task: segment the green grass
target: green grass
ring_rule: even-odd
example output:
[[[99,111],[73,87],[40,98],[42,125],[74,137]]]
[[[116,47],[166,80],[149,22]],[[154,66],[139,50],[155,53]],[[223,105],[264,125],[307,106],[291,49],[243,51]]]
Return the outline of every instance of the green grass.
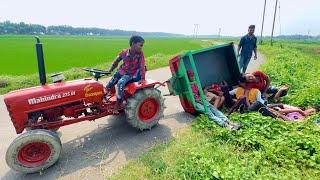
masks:
[[[274,47],[268,46],[264,46],[261,48],[261,52],[268,57],[268,62],[261,67],[263,71],[267,72],[271,79],[274,85],[284,85],[286,84],[290,86],[290,95],[285,98],[285,102],[295,105],[300,106],[308,106],[318,104],[320,103],[320,96],[317,95],[320,94],[320,78],[319,74],[320,64],[320,55],[316,53],[320,48],[320,44],[319,42],[307,44],[304,42],[299,43],[295,42],[291,43],[287,43],[279,42]]]
[[[51,82],[49,75],[55,72],[63,72],[67,80],[71,80],[91,76],[80,69],[83,67],[92,67],[100,69],[107,69],[111,64],[113,60],[123,49],[128,47],[128,38],[124,37],[92,37],[70,36],[45,36],[40,38],[43,44],[46,69],[48,82]],[[4,87],[0,88],[0,94],[6,93],[12,90],[35,86],[39,85],[39,79],[37,73],[37,65],[35,49],[35,39],[31,36],[0,36],[0,48],[2,51],[0,58],[1,63],[0,70],[0,84],[8,84]],[[146,59],[146,63],[148,70],[154,69],[168,65],[168,60],[177,54],[183,51],[191,50],[212,45],[213,41],[208,41],[196,40],[185,38],[147,38],[144,47],[144,52]]]
[[[237,114],[232,116],[233,120],[243,123],[243,129],[234,133],[224,128],[220,128],[203,116],[197,119],[193,126],[179,133],[177,137],[168,143],[157,146],[153,149],[136,160],[130,162],[120,170],[110,179],[292,179],[316,179],[320,174],[319,168],[320,156],[318,153],[320,149],[318,138],[320,134],[319,127],[314,126],[313,121],[320,116],[316,116],[303,123],[288,123],[270,118],[266,117],[262,117],[258,114],[253,113],[241,115]]]
[[[47,72],[50,73],[62,71],[77,67],[90,67],[111,61],[119,54],[121,50],[128,47],[128,37],[97,37],[65,36],[44,36],[40,38],[43,44],[46,67]],[[0,36],[0,46],[1,52],[0,59],[1,63],[0,70],[0,75],[25,75],[37,73],[37,65],[35,49],[35,39],[31,36]],[[186,38],[146,38],[144,49],[145,56],[148,57],[158,54],[167,55],[172,55],[183,50],[197,49],[197,48],[201,47],[200,43]]]
[[[205,116],[200,116],[193,122],[192,126],[182,131],[172,140],[167,143],[159,145],[136,160],[130,162],[116,173],[110,179],[320,179],[320,127],[313,122],[320,118],[320,114],[314,115],[303,122],[286,122],[268,117],[263,117],[258,113],[242,114],[235,113],[229,118],[236,122],[240,122],[243,126],[240,131],[233,132],[219,127]],[[306,106],[310,106],[320,102],[318,98],[319,92],[317,84],[320,80],[318,75],[320,62],[319,56],[306,45],[301,49],[289,42],[281,42],[272,47],[268,45],[259,46],[260,51],[264,53],[267,61],[261,68],[271,76],[274,85],[287,84],[292,85],[289,95],[285,100],[287,103]]]
[[[288,44],[286,44],[286,46],[291,47],[300,51],[301,51],[305,52],[309,54],[320,55],[320,41],[293,41],[292,43]],[[281,41],[277,43],[281,45],[286,42],[284,42]]]

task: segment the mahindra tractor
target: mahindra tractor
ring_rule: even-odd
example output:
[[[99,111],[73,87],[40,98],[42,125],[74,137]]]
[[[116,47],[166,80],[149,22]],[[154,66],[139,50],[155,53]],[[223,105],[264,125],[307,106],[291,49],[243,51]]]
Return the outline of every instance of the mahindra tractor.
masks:
[[[53,165],[59,158],[62,146],[60,139],[56,132],[60,127],[84,121],[90,121],[110,115],[118,115],[114,109],[116,105],[116,92],[114,88],[107,95],[103,84],[98,80],[102,77],[111,73],[105,71],[89,68],[84,68],[83,70],[91,73],[94,77],[64,82],[63,74],[56,74],[52,75],[53,81],[52,85],[47,83],[46,76],[42,45],[39,38],[36,36],[36,50],[38,63],[39,77],[41,86],[18,90],[10,92],[4,96],[4,101],[17,134],[20,134],[9,146],[6,153],[6,161],[9,167],[19,172],[26,173],[34,173],[45,169]],[[124,96],[124,100],[119,110],[124,113],[129,124],[140,130],[150,129],[158,124],[159,119],[163,117],[164,107],[164,99],[157,88],[165,84],[158,82],[149,79],[141,83],[133,82],[126,85]]]

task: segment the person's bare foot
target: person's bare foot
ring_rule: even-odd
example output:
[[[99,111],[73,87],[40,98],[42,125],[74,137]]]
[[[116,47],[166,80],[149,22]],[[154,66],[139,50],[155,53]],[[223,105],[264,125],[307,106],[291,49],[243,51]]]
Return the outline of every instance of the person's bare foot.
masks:
[[[284,85],[286,86],[281,86],[279,89],[279,90],[276,94],[273,99],[275,103],[276,103],[280,102],[280,95],[284,92],[288,91],[289,87],[290,86]]]
[[[280,86],[280,90],[287,91],[289,88],[290,87],[286,85],[281,87]]]
[[[239,130],[241,126],[241,125],[237,123],[229,122],[227,126],[230,130]]]

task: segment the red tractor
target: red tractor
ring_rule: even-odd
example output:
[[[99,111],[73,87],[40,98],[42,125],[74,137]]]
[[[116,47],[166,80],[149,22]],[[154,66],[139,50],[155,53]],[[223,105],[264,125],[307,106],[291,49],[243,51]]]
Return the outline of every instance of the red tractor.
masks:
[[[118,115],[113,113],[116,101],[115,92],[114,88],[108,96],[105,96],[105,89],[103,84],[98,81],[101,77],[108,74],[108,72],[89,68],[84,68],[84,70],[93,73],[94,79],[89,78],[78,80],[63,82],[63,74],[55,74],[53,77],[53,84],[47,84],[43,55],[42,45],[37,37],[36,49],[37,54],[39,74],[41,86],[13,91],[5,95],[4,100],[8,111],[17,134],[23,133],[16,138],[10,145],[6,153],[6,161],[9,167],[17,171],[25,173],[31,173],[40,171],[49,167],[55,163],[59,158],[61,150],[61,142],[59,137],[56,132],[59,127],[88,120],[91,121],[109,115]],[[124,111],[126,115],[128,123],[134,127],[141,130],[150,129],[158,123],[159,119],[163,117],[164,105],[164,100],[159,90],[154,86],[160,86],[165,84],[147,79],[143,84],[131,83],[126,86],[124,102],[120,110]]]

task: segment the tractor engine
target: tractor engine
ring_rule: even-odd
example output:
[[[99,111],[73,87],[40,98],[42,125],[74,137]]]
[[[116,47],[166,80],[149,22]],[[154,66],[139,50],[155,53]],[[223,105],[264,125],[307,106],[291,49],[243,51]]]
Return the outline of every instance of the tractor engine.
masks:
[[[85,104],[82,102],[76,102],[69,104],[52,108],[35,112],[30,113],[28,114],[29,124],[34,124],[40,122],[52,122],[61,120],[64,118],[76,118],[83,114],[85,114],[87,113]]]
[[[56,107],[51,109],[45,110],[44,110],[42,115],[44,120],[49,121],[47,122],[51,122],[54,121],[59,120],[59,116],[60,118],[63,114],[63,108],[61,107]]]

